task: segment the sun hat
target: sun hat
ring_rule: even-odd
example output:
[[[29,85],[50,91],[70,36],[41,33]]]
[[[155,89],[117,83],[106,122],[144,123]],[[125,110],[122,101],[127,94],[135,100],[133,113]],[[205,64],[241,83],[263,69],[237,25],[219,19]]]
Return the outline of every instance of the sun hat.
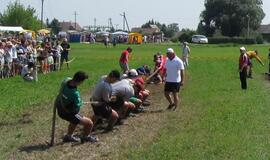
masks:
[[[128,76],[133,77],[139,76],[138,75],[138,74],[136,70],[137,69],[131,69],[130,71],[129,69]]]
[[[241,52],[242,51],[246,51],[245,47],[241,46],[243,47],[240,47]]]
[[[167,51],[167,53],[174,53],[174,50],[172,48],[168,48]]]

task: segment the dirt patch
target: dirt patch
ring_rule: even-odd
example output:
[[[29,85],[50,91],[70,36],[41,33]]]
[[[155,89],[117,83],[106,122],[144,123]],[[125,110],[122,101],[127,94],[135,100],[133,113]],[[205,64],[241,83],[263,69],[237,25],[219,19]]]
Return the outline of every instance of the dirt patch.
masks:
[[[151,143],[158,135],[159,130],[162,128],[170,112],[164,110],[168,104],[163,95],[163,85],[148,85],[148,89],[151,91],[151,95],[149,99],[151,101],[151,105],[145,108],[145,112],[139,114],[135,117],[130,117],[124,120],[124,124],[119,126],[119,129],[108,133],[102,133],[99,130],[93,133],[101,140],[97,143],[62,143],[62,136],[65,134],[68,123],[62,120],[57,117],[56,126],[56,138],[55,146],[51,147],[48,147],[47,143],[50,139],[50,131],[52,115],[52,110],[51,106],[42,108],[33,114],[33,112],[25,113],[19,120],[20,123],[24,125],[19,146],[12,154],[9,154],[8,159],[25,159],[29,160],[34,159],[108,159],[127,159],[128,151],[132,149],[140,148],[144,145]],[[92,115],[91,107],[86,106],[82,109],[83,115]],[[80,134],[82,128],[78,128],[75,133]],[[84,95],[87,100],[89,95]]]

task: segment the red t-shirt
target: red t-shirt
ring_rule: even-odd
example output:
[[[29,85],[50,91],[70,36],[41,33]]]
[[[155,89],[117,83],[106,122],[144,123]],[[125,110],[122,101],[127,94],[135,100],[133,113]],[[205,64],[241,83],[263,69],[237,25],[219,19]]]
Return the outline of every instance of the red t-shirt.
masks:
[[[143,89],[144,91],[144,81],[142,77],[138,77],[131,79],[136,83],[134,85],[138,88],[138,92],[142,91]]]
[[[128,62],[128,58],[129,52],[126,50],[122,52],[121,56],[119,61],[123,63],[127,63]]]

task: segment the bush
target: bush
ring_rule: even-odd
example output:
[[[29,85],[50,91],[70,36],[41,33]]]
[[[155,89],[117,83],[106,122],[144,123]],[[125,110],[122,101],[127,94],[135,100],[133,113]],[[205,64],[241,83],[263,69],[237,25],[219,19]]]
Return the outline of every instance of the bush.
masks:
[[[182,33],[178,38],[179,41],[181,42],[188,41],[186,42],[191,42],[192,37],[195,33],[196,35],[196,32],[191,30],[183,30]]]
[[[257,45],[258,44],[263,44],[264,40],[262,35],[260,34],[258,34],[256,38]]]
[[[209,37],[208,40],[209,43],[212,44],[230,43],[245,44],[255,44],[257,43],[256,38],[252,38],[238,37]]]

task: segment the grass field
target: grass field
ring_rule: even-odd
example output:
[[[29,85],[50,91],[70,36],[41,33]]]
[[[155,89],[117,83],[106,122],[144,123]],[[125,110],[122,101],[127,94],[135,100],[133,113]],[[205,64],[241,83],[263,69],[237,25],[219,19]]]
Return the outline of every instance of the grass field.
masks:
[[[111,159],[116,157],[120,159],[270,159],[270,127],[269,123],[270,117],[269,103],[270,105],[269,83],[262,74],[268,70],[267,51],[267,45],[253,46],[247,46],[248,49],[257,49],[267,66],[261,67],[258,62],[254,62],[254,79],[248,80],[248,91],[241,91],[240,84],[237,68],[240,45],[191,45],[190,67],[187,71],[186,83],[181,93],[181,108],[174,112],[168,112],[155,115],[157,117],[149,116],[142,116],[146,121],[153,122],[153,126],[159,126],[154,130],[148,125],[141,127],[142,137],[147,134],[154,134],[151,138],[135,142],[131,140],[126,144],[122,144],[109,155],[100,159]],[[89,91],[101,75],[106,74],[112,69],[119,69],[118,61],[121,51],[125,49],[127,45],[119,45],[115,48],[106,48],[102,45],[72,44],[71,57],[76,57],[69,70],[65,69],[60,72],[56,72],[45,75],[39,75],[39,83],[24,83],[20,77],[11,78],[0,81],[1,90],[0,95],[1,99],[0,116],[0,159],[38,159],[69,159],[76,158],[87,159],[87,154],[82,154],[82,157],[68,154],[63,158],[65,152],[55,153],[53,149],[47,148],[44,144],[31,150],[31,145],[36,141],[45,141],[49,136],[50,120],[53,100],[58,91],[61,80],[67,76],[71,76],[78,70],[83,70],[90,74],[90,79],[80,87],[85,99],[89,98]],[[158,51],[165,52],[167,47],[173,47],[179,56],[180,49],[177,44],[151,44],[147,45],[133,46],[133,54],[130,66],[137,67],[143,64],[153,65],[152,58],[154,53]],[[164,109],[167,104],[162,93],[162,86],[159,92],[155,93],[156,98],[153,104],[162,105]],[[90,148],[82,149],[78,148],[78,154]],[[59,127],[63,133],[67,124],[65,126]],[[132,139],[135,135],[130,134],[126,137]],[[72,146],[62,146],[72,150]],[[108,135],[113,138],[118,135]],[[28,150],[23,147],[28,146]]]

